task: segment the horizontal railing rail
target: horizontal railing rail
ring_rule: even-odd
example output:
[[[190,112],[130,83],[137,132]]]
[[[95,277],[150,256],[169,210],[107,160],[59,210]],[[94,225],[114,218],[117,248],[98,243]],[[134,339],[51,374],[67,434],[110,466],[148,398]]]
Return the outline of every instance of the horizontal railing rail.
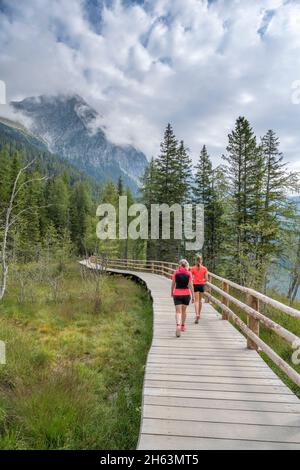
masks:
[[[285,341],[294,349],[300,348],[300,338],[295,334],[271,319],[267,316],[261,313],[261,304],[273,307],[280,312],[300,320],[300,311],[250,288],[243,286],[210,272],[208,273],[209,280],[207,284],[206,299],[216,305],[221,311],[223,320],[230,320],[238,326],[247,338],[247,347],[250,349],[260,350],[266,354],[271,360],[275,364],[295,383],[300,387],[300,376],[295,369],[285,361],[268,345],[259,337],[260,333],[260,325],[275,333]],[[105,258],[105,264],[106,268],[111,269],[135,271],[143,271],[164,276],[170,279],[174,271],[178,267],[177,263],[152,260],[112,259]],[[93,265],[100,265],[104,263],[104,258],[93,256],[88,259]],[[247,324],[232,310],[232,306],[235,306],[247,316]],[[234,295],[232,290],[238,291],[246,297],[244,301]],[[214,281],[221,283],[221,287],[214,284]]]
[[[209,273],[212,278],[226,283],[227,285],[236,289],[243,293],[245,293],[254,296],[262,302],[267,305],[269,305],[289,315],[300,319],[300,312],[296,309],[284,304],[261,293],[250,288],[242,286],[234,282],[212,273]]]

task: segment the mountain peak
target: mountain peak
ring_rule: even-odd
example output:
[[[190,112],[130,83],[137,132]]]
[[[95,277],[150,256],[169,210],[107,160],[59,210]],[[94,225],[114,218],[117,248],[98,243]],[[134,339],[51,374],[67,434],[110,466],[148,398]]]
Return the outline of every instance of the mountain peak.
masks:
[[[55,109],[61,112],[68,112],[73,111],[76,113],[78,110],[83,109],[88,113],[91,118],[101,117],[82,97],[77,94],[70,95],[60,94],[58,95],[43,95],[28,97],[19,102],[13,101],[10,103],[14,109],[22,112],[27,115],[39,113],[43,114],[47,112],[47,108],[49,108],[48,112],[52,112]]]
[[[147,160],[144,154],[130,145],[121,146],[109,141],[106,136],[102,116],[84,100],[80,95],[73,95],[57,95],[53,96],[43,95],[35,97],[29,97],[19,102],[11,102],[14,109],[30,118],[31,126],[30,131],[47,143],[49,149],[52,153],[56,153],[90,175],[101,180],[110,178],[116,181],[120,175],[132,189],[136,188],[147,164]]]

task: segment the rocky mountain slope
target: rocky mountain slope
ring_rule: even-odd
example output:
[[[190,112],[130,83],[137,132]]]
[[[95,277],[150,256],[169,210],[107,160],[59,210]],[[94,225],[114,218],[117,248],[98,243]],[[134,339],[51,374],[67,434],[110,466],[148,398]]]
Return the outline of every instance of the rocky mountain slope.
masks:
[[[148,163],[144,154],[130,145],[122,146],[114,144],[108,140],[103,129],[99,125],[99,114],[84,101],[80,96],[73,96],[58,96],[52,97],[44,96],[27,98],[20,102],[11,102],[13,108],[27,117],[31,121],[30,131],[45,143],[51,152],[59,155],[73,164],[79,169],[84,171],[98,180],[103,181],[110,178],[117,182],[118,177],[122,176],[125,184],[129,185],[132,189],[136,189],[139,183],[139,179]]]

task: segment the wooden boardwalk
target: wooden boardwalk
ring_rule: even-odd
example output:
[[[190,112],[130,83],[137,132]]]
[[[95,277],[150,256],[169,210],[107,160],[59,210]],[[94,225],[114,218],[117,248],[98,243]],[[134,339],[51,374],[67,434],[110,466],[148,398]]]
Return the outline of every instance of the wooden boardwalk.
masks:
[[[109,270],[117,273],[134,275],[144,281],[152,295],[154,316],[153,339],[146,366],[143,394],[142,417],[138,449],[175,449],[179,450],[226,449],[300,449],[300,401],[283,383],[264,362],[256,351],[247,349],[246,340],[228,321],[223,321],[215,309],[208,303],[203,304],[202,318],[198,326],[193,323],[194,317],[193,305],[189,307],[188,313],[187,330],[179,339],[175,337],[175,318],[173,302],[170,296],[170,280],[156,274],[115,270]]]

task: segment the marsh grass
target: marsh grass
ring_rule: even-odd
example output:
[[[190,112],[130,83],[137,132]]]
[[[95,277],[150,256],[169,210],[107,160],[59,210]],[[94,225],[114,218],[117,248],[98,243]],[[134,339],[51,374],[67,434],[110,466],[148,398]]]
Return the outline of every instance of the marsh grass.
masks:
[[[0,366],[0,449],[133,449],[136,445],[139,431],[141,396],[145,362],[152,335],[152,306],[145,289],[124,277],[106,276],[101,279],[100,306],[95,313],[95,295],[93,283],[82,279],[76,262],[67,266],[63,276],[63,291],[58,298],[51,293],[52,287],[44,278],[37,279],[34,286],[34,302],[31,296],[19,296],[18,282],[11,281],[6,297],[0,306],[0,338],[6,342],[8,364]]]

